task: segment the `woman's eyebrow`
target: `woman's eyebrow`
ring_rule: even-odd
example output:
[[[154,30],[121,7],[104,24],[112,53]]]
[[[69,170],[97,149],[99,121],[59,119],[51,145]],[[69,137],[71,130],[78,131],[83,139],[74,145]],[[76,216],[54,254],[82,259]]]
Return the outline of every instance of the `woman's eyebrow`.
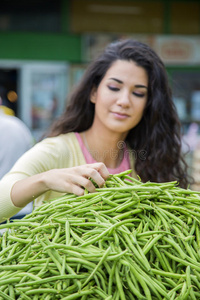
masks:
[[[144,88],[148,89],[148,87],[144,85],[139,84],[134,86],[137,88]],[[124,82],[116,78],[108,78],[115,81],[121,84]]]
[[[121,84],[124,82],[120,80],[115,78],[108,78],[115,81]]]
[[[148,87],[144,85],[135,85],[136,88],[144,88],[148,89]]]

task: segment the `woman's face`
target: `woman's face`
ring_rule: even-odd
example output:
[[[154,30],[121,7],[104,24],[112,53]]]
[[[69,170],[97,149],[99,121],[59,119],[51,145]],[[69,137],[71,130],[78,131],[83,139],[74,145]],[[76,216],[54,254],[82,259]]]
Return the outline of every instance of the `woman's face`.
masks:
[[[139,66],[138,67],[134,61],[116,60],[108,70],[99,85],[98,88],[93,91],[91,95],[91,102],[95,104],[95,113],[93,126],[98,126],[99,129],[106,129],[113,132],[126,134],[139,123],[143,115],[144,109],[147,102],[148,88],[148,76],[146,70]]]

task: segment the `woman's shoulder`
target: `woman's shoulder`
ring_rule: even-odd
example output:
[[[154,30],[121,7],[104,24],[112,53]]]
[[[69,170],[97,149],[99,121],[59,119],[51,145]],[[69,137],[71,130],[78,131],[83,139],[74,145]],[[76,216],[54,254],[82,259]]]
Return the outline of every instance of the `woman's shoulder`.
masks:
[[[53,137],[48,137],[44,139],[35,145],[35,150],[40,152],[47,153],[54,156],[70,155],[78,153],[78,155],[81,151],[80,146],[75,133],[74,132],[70,132],[70,133],[61,134],[57,136]]]
[[[75,133],[74,132],[70,132],[70,133],[61,134],[55,137],[50,137],[46,138],[36,145],[36,151],[33,152],[37,153],[37,151],[40,155],[48,156],[49,158],[51,157],[53,161],[60,161],[61,165],[64,166],[69,164],[69,159],[70,161],[70,166],[84,164],[85,160],[81,149]]]
[[[77,145],[78,142],[74,133],[63,134],[55,137],[49,137],[44,139],[37,143],[21,157],[15,165],[15,169],[21,169],[21,166],[28,166],[33,169],[40,170],[40,172],[51,168],[55,168],[68,167],[70,163],[74,161],[75,157],[82,157],[79,149]]]
[[[53,137],[47,137],[45,138],[41,141],[37,143],[37,145],[53,147],[56,146],[62,146],[66,147],[66,146],[71,144],[72,143],[76,143],[77,141],[76,136],[74,132],[70,132],[70,133],[61,134],[57,136]]]

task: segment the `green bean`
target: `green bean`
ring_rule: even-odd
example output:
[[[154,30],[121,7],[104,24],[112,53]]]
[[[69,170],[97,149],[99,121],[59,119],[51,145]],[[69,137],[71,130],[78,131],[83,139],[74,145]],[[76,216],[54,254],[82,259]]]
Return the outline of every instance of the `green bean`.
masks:
[[[49,265],[50,259],[51,258],[47,258],[45,264],[41,269],[37,275],[37,276],[42,277],[44,277],[42,276],[46,273],[48,265]],[[61,275],[65,275],[62,273],[61,271]]]
[[[84,246],[95,243],[97,241],[100,239],[112,230],[118,227],[119,226],[120,226],[127,223],[129,221],[125,220],[123,221],[121,221],[112,225],[100,234],[98,237],[92,238],[85,242],[83,242],[82,246]]]
[[[94,269],[87,279],[83,284],[84,287],[90,280],[94,275],[100,266],[104,261],[109,254],[111,250],[110,246],[105,252],[99,262]]]
[[[174,247],[176,251],[180,254],[181,258],[184,259],[186,258],[186,254],[185,253],[177,243],[170,237],[169,238],[165,236],[163,238],[164,242],[165,241],[169,244]]]
[[[102,201],[106,203],[107,204],[108,204],[112,207],[113,206],[114,207],[118,207],[118,204],[112,201],[111,200],[113,198],[113,194],[110,200],[109,198],[110,197],[107,198],[102,196]]]
[[[118,174],[110,175],[111,179],[113,177],[119,177],[117,178],[125,177],[129,174],[133,173],[132,172],[132,169],[127,169],[129,170],[126,170]],[[129,179],[129,176],[128,177]]]
[[[116,266],[117,262],[118,261],[114,261],[114,263],[113,263],[109,278],[108,285],[108,295],[112,295],[112,291],[113,287],[112,289],[113,282],[115,271]]]
[[[193,263],[191,263],[183,259],[181,259],[178,257],[177,257],[170,253],[164,250],[163,250],[166,255],[167,256],[172,259],[178,262],[179,262],[184,265],[189,266],[199,271],[200,271],[200,266],[197,265]]]
[[[158,274],[165,277],[178,278],[178,279],[181,278],[186,278],[186,274],[180,274],[168,272],[157,270],[159,269],[152,269],[152,271],[154,274]]]
[[[171,216],[171,217],[173,216],[169,211],[168,213],[167,209],[175,210],[180,212],[188,216],[191,216],[191,212],[186,208],[178,206],[172,205],[174,206],[170,205],[159,205],[159,207],[166,209],[165,213]],[[196,221],[200,223],[200,213],[194,212],[193,210],[193,217]],[[175,218],[177,222],[180,222],[180,219],[175,217],[174,215],[174,220]],[[197,217],[199,218],[195,218],[195,216]]]
[[[144,210],[140,209],[134,209],[136,210],[132,210],[125,213],[120,214],[114,217],[113,218],[113,219],[120,220],[126,218],[131,215],[136,215]]]
[[[112,300],[112,296],[109,296],[104,299],[106,300]]]
[[[13,236],[8,236],[8,240],[15,241],[21,243],[29,244],[32,240],[30,239],[26,239],[20,238]]]
[[[21,279],[21,277],[15,277],[15,278],[1,279],[0,284],[0,286],[5,285],[16,283],[20,281]]]
[[[50,288],[41,288],[37,289],[33,289],[26,292],[24,293],[29,296],[30,295],[39,294],[46,293],[59,294],[59,293],[56,289]]]
[[[26,249],[30,247],[29,246],[33,243],[33,239],[32,241],[19,251],[11,256],[9,256],[9,257],[4,259],[0,261],[0,264],[2,264],[14,259],[15,258],[19,256],[19,253],[20,255],[23,251],[24,253]]]
[[[60,273],[61,273],[62,268],[60,263],[54,255],[56,253],[52,253],[54,252],[50,249],[48,249],[47,252],[49,256],[53,261],[57,267]],[[44,247],[47,245],[41,240],[40,241],[41,245]]]
[[[157,241],[163,237],[163,234],[158,234],[157,236],[152,239],[150,243],[147,244],[149,245],[145,245],[143,249],[143,253],[146,255]]]
[[[119,292],[120,298],[120,299],[125,300],[126,300],[125,294],[123,289],[122,284],[120,279],[119,274],[118,266],[116,264],[115,272],[116,284]]]
[[[5,253],[9,251],[9,250],[13,248],[13,245],[10,245],[4,248],[3,249],[0,253],[0,258],[2,256],[3,257]]]
[[[83,279],[87,277],[87,274],[64,274],[66,275],[61,275],[50,277],[52,278],[47,278],[31,281],[28,282],[29,287],[30,286],[35,285],[40,285],[44,283],[48,283],[52,281],[62,280],[69,279],[74,279],[83,278]],[[15,286],[18,287],[27,286],[27,282],[23,282],[25,283],[19,283]]]
[[[147,284],[150,288],[155,294],[157,298],[158,299],[162,299],[161,296],[161,295],[168,298],[165,287],[164,287],[162,283],[158,281],[157,282],[155,278],[154,281],[147,273],[140,269],[139,265],[135,264],[137,263],[132,262],[132,263],[135,267],[135,268],[141,275]]]
[[[187,266],[186,269],[186,284],[189,292],[188,295],[190,295],[192,300],[196,300],[196,297],[193,290],[191,283],[191,270],[190,266]]]
[[[111,193],[113,192],[109,193],[111,197],[113,194],[113,202],[114,200],[117,204],[122,203],[128,199],[132,196],[132,192],[131,191],[129,192],[125,192],[121,191],[123,192]]]
[[[30,267],[29,266],[28,264],[19,265],[20,264],[16,265],[6,265],[0,266],[0,271],[3,270],[26,270]]]
[[[170,199],[172,202],[174,199],[173,195],[168,191],[164,190],[163,190],[163,193],[167,195],[168,199]],[[166,189],[168,186],[165,186]],[[162,188],[162,187],[161,186],[161,188]]]
[[[166,216],[167,214],[168,219],[170,216],[170,218],[182,226],[184,225],[184,222],[179,218],[173,214],[171,213],[167,210],[170,206],[170,205],[160,207],[160,205],[156,207],[158,208],[160,213],[165,213]],[[175,206],[174,209],[175,210],[176,210]],[[164,209],[166,210],[163,210]]]
[[[14,227],[25,226],[30,227],[28,226],[33,227],[37,227],[41,225],[38,223],[33,223],[35,222],[29,223],[31,222],[25,222],[16,220],[10,223],[1,224],[0,227],[0,229],[10,228]]]
[[[80,298],[80,296],[92,294],[93,293],[93,289],[91,288],[92,289],[84,290],[80,291],[76,293],[70,295],[62,298],[62,300],[71,300],[75,299]]]
[[[130,293],[128,289],[126,292],[130,300],[135,300],[136,299],[131,292]]]
[[[1,243],[1,247],[3,251],[7,246],[6,244],[7,242],[8,230],[6,230],[3,235]],[[0,238],[1,240],[1,236]]]
[[[171,278],[165,277],[165,282],[169,284],[170,288],[172,287],[173,288],[177,286],[177,283],[172,279],[174,278]],[[194,280],[194,277],[193,278]]]
[[[130,178],[129,171],[115,175],[111,175],[103,188],[98,188],[94,194],[87,191],[81,197],[71,194],[50,200],[34,210],[31,214],[20,220],[0,225],[3,229],[7,229],[0,241],[0,291],[9,297],[23,299],[43,300],[58,299],[114,299],[145,299],[150,300],[171,299],[199,299],[200,279],[200,232],[199,228],[200,218],[200,196],[194,191],[179,188],[176,181],[163,183],[149,182],[143,183],[140,179]],[[0,294],[0,298],[5,298]]]
[[[4,297],[2,298],[8,300],[12,300],[14,299],[0,290],[0,296]]]
[[[132,207],[134,203],[130,197],[127,201],[120,205],[118,205],[117,209],[116,207],[116,212],[123,212],[121,211],[128,209],[126,208]]]
[[[9,296],[11,296],[14,300],[15,298],[15,293],[13,285],[9,285],[8,288]]]
[[[145,256],[144,258],[144,252],[143,255],[138,251],[136,247],[135,247],[127,234],[125,235],[124,233],[124,238],[128,245],[129,249],[131,249],[131,250],[134,254],[138,261],[138,262],[141,266],[143,268],[149,272],[151,271],[151,268],[148,261],[147,260]]]
[[[197,244],[200,250],[200,232],[199,227],[197,224],[195,230],[196,240]]]
[[[53,238],[52,239],[53,242],[56,243],[60,236],[61,232],[61,227],[59,223],[57,230],[57,231]]]
[[[124,191],[144,191],[153,192],[157,193],[155,192],[159,192],[161,191],[160,188],[156,187],[149,187],[149,186],[147,187],[139,185],[140,186],[127,186],[111,188],[102,188],[100,189],[98,188],[95,190],[100,191],[105,191],[103,192],[110,191],[119,191],[117,192]]]
[[[146,283],[143,278],[136,270],[133,266],[126,261],[122,259],[123,260],[120,260],[121,263],[125,265],[130,267],[130,271],[133,272],[134,276],[135,276],[142,287],[147,300],[152,300],[151,294],[146,284]]]
[[[153,245],[153,249],[157,257],[157,258],[159,261],[164,271],[168,272],[169,270],[168,264],[167,263],[165,259],[163,259],[163,253],[160,252],[156,246],[157,245]]]
[[[176,294],[176,292],[174,290],[170,295],[170,300],[175,300]],[[166,299],[165,297],[164,299]]]
[[[132,293],[136,296],[137,296],[137,299],[145,300],[146,299],[134,285],[127,273],[126,275],[126,279]]]
[[[132,181],[133,184],[142,185],[142,184],[141,180],[136,179],[136,178],[125,175],[124,174],[124,179],[129,179],[127,180]]]
[[[184,189],[177,187],[175,192],[178,194],[181,193],[179,194],[184,194],[189,195],[198,196],[198,195],[200,192],[198,191],[194,191],[189,189],[185,190],[187,189]],[[199,196],[197,199],[199,200]]]
[[[106,293],[98,286],[95,290],[97,294],[98,295],[102,298],[100,299],[105,299],[109,297],[107,294],[108,293]]]
[[[130,271],[130,268],[128,268],[128,271],[130,275],[130,277],[134,285],[141,294],[142,292],[142,290],[140,284],[135,277],[133,273],[133,272]]]

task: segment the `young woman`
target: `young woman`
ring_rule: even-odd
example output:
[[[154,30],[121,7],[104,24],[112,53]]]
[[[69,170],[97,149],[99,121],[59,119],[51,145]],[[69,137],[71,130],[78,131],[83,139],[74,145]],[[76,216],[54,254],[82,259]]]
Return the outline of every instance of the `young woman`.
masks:
[[[187,175],[187,167],[181,155],[181,141],[180,124],[173,101],[164,65],[155,52],[148,46],[137,41],[129,40],[124,40],[108,45],[103,54],[90,64],[81,81],[72,94],[65,112],[52,126],[45,139],[37,144],[20,158],[13,168],[0,182],[0,222],[12,216],[28,203],[35,199],[35,205],[41,205],[42,201],[68,193],[83,194],[86,187],[91,193],[96,190],[90,179],[91,177],[100,188],[111,173],[119,173],[127,169],[133,169],[132,176],[139,175],[142,181],[149,181],[161,182],[177,180],[181,187],[187,187],[189,181]]]

